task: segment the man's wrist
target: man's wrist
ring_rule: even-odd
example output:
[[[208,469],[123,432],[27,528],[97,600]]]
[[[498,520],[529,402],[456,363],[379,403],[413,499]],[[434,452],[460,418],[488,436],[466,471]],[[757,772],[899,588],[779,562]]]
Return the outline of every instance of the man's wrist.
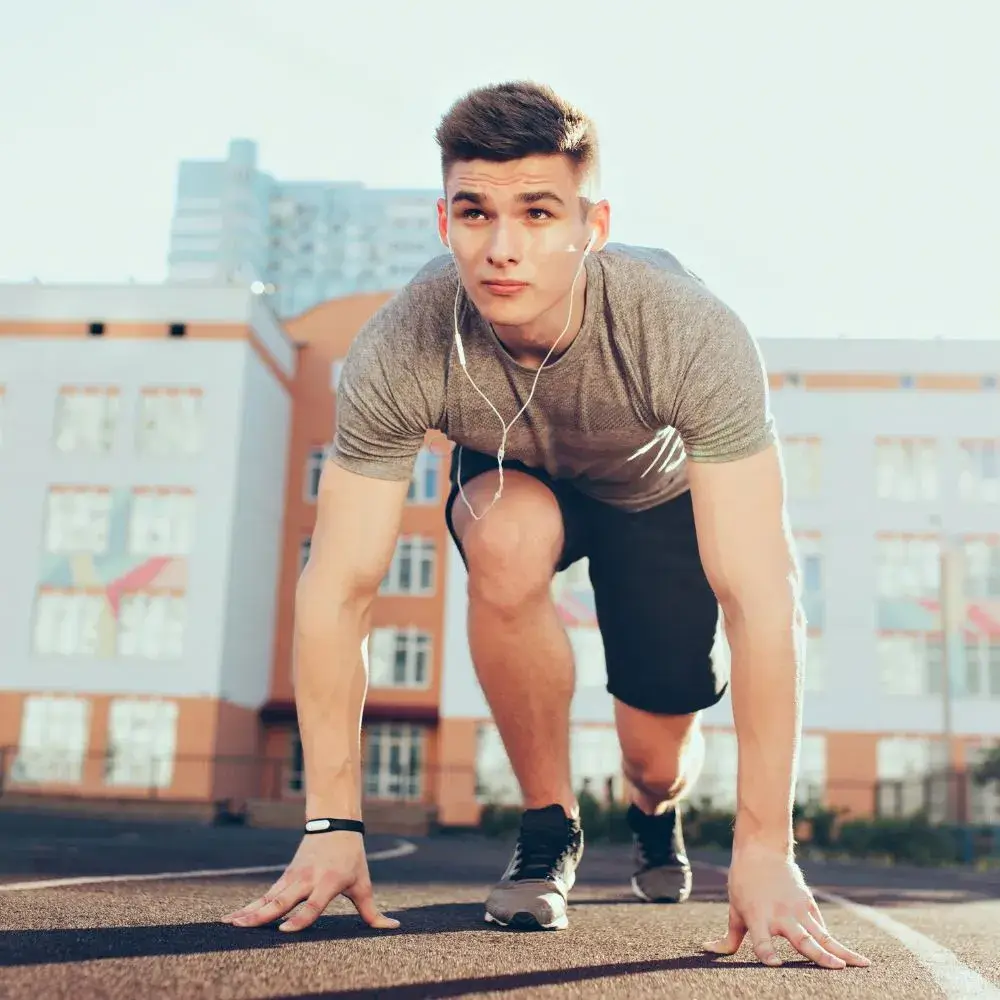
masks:
[[[316,819],[333,817],[359,821],[363,819],[361,804],[354,800],[325,797],[313,799],[307,798],[305,808],[305,821]]]
[[[362,820],[362,804],[361,797],[353,786],[339,789],[328,789],[312,794],[307,791],[305,798],[305,820],[327,817],[337,817],[345,819]]]
[[[791,860],[794,856],[794,836],[792,823],[790,817],[787,821],[762,822],[750,814],[737,812],[734,828],[733,849],[734,854],[744,850],[762,850],[787,856]]]

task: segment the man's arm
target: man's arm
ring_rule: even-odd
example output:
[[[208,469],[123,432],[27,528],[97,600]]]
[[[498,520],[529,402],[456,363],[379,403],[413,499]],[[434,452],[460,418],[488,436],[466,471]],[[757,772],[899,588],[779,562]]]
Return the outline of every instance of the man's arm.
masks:
[[[737,315],[709,292],[696,288],[681,311],[687,322],[670,327],[672,337],[647,337],[646,348],[652,364],[650,384],[656,417],[679,431],[684,446],[700,553],[704,569],[723,610],[732,657],[731,690],[739,751],[737,835],[764,838],[783,851],[790,850],[792,784],[801,711],[798,680],[804,624],[798,599],[795,562],[785,510],[783,480],[775,422],[770,410],[768,380],[759,346]],[[661,320],[669,324],[671,315],[665,309]]]
[[[294,685],[305,768],[306,818],[361,818],[360,727],[367,686],[367,672],[361,656],[361,642],[369,630],[371,606],[393,556],[409,481],[369,479],[327,461],[319,485],[317,516],[309,558],[296,590],[294,637]]]
[[[767,965],[781,964],[771,938],[782,935],[801,954],[826,968],[869,965],[867,960],[832,937],[793,857],[792,804],[801,720],[801,677],[806,625],[799,597],[798,571],[785,508],[782,468],[763,361],[754,339],[733,312],[715,301],[692,323],[673,368],[677,381],[667,384],[659,399],[661,411],[680,432],[688,459],[687,467],[701,560],[722,608],[731,652],[731,692],[738,743],[738,805],[729,883],[730,911],[726,937],[705,944],[707,951],[734,955],[748,933],[757,957]]]
[[[801,721],[801,677],[806,624],[799,597],[798,572],[785,510],[783,478],[777,445],[773,444],[755,455],[730,462],[689,462],[688,472],[700,552],[705,572],[722,608],[732,657],[731,692],[738,745],[738,797],[734,850],[752,841],[792,856],[792,809],[795,768]]]

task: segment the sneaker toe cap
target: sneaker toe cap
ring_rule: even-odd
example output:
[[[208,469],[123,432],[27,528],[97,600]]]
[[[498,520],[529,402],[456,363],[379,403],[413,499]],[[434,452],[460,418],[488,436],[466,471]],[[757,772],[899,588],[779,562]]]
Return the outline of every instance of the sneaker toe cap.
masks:
[[[495,888],[488,897],[486,908],[490,914],[503,923],[509,923],[517,913],[528,913],[542,926],[550,925],[562,919],[566,912],[566,900],[557,890],[544,886],[513,883]]]
[[[683,902],[689,897],[692,885],[692,876],[690,867],[662,866],[647,869],[636,873],[633,878],[633,885],[636,895],[649,901],[660,902]]]

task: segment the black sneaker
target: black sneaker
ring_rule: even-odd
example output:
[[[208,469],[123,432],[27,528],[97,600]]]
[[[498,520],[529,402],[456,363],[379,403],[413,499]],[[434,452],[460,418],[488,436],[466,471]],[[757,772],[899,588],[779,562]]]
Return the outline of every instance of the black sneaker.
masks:
[[[631,804],[627,812],[627,822],[633,833],[633,854],[637,869],[631,879],[632,892],[640,899],[647,902],[682,903],[690,896],[692,885],[692,872],[685,850],[680,814],[677,809],[670,809],[659,815],[649,815],[641,811],[635,804]]]
[[[568,817],[560,805],[555,804],[540,809],[526,810],[522,816],[519,835],[511,860],[501,879],[493,888],[487,900],[485,918],[487,922],[522,930],[560,930],[568,927],[567,897],[575,882],[576,870],[583,853],[583,834],[578,820]]]

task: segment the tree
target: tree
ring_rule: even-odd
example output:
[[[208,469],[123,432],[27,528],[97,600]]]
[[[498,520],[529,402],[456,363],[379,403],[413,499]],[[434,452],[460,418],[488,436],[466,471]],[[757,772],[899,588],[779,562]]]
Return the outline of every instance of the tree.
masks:
[[[991,782],[996,782],[1000,783],[1000,745],[990,750],[974,773],[975,781],[980,785],[985,785]]]

